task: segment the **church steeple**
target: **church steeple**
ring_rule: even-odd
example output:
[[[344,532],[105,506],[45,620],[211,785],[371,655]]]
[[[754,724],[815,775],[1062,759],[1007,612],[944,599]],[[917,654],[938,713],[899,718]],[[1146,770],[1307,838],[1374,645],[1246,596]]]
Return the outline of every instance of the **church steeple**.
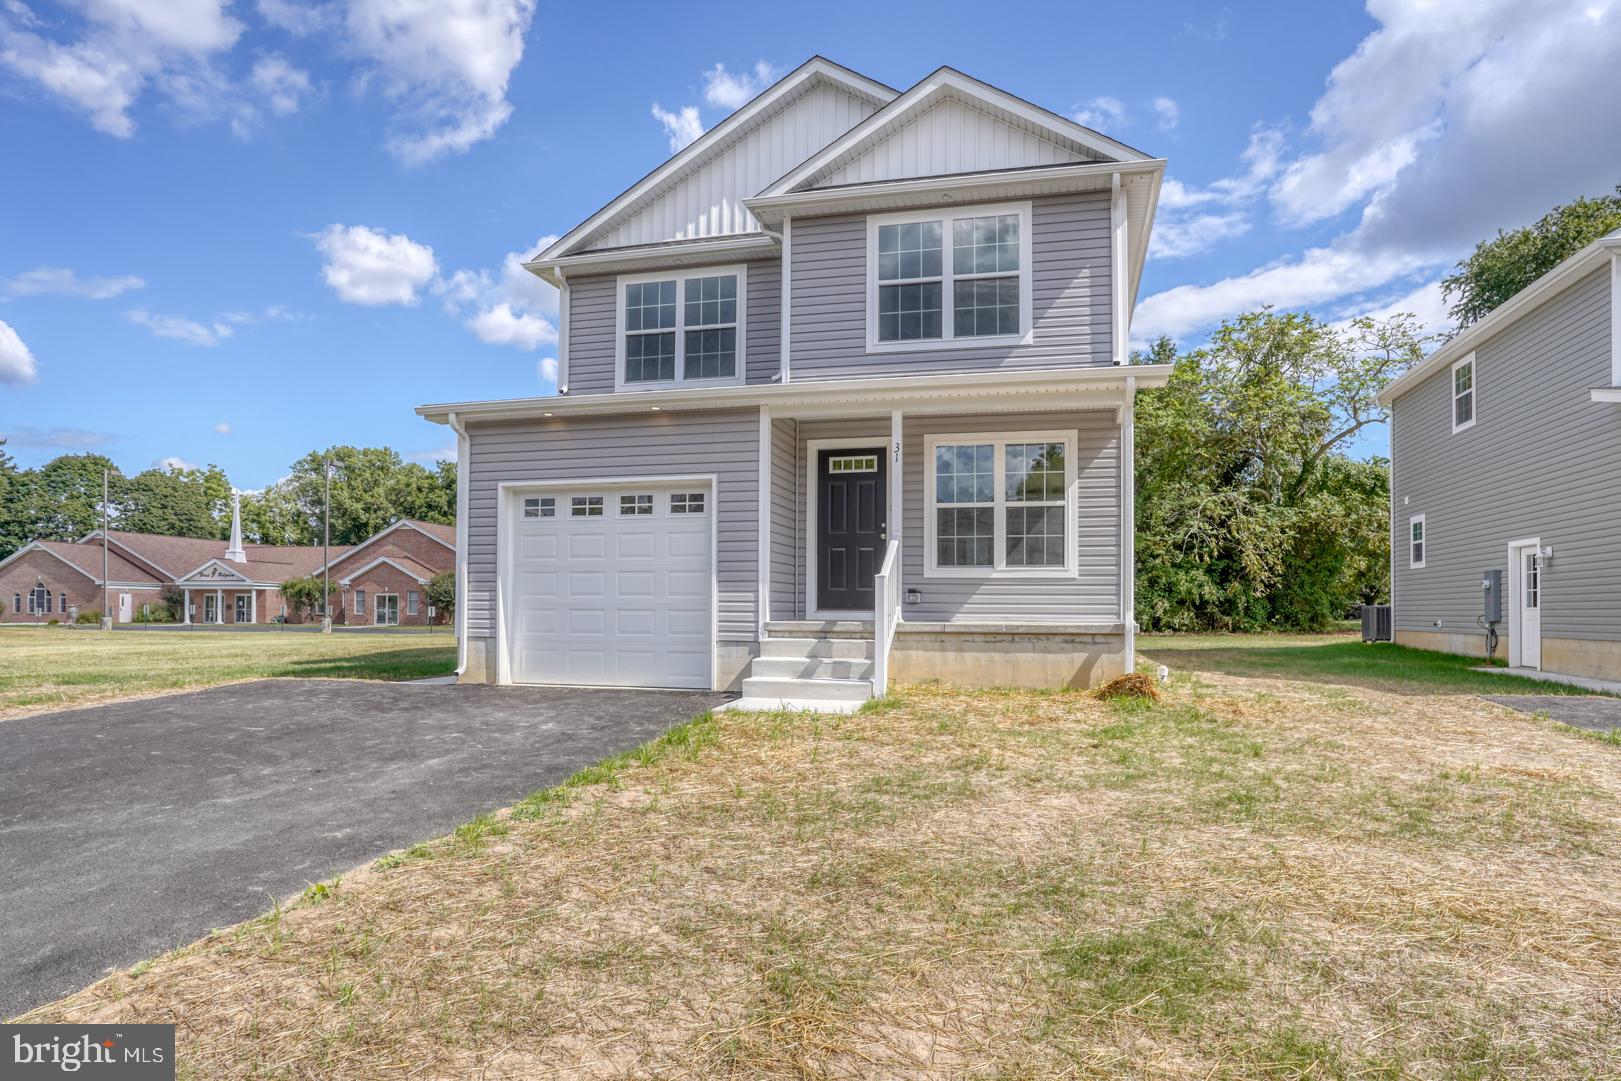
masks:
[[[240,495],[233,490],[233,512],[231,533],[229,546],[224,555],[225,559],[232,562],[243,563],[247,561],[243,547],[240,514]]]

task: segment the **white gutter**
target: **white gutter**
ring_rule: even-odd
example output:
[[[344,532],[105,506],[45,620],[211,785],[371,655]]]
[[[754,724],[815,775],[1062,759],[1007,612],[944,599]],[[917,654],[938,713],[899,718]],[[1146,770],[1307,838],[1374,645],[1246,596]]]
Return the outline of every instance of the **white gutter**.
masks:
[[[543,397],[421,405],[414,412],[433,422],[448,423],[452,413],[461,419],[524,419],[554,416],[616,414],[681,409],[716,409],[766,406],[788,408],[796,406],[882,403],[901,398],[914,411],[932,399],[974,397],[999,400],[1013,394],[1087,393],[1125,390],[1126,378],[1121,366],[1111,365],[1004,372],[995,371],[925,376],[904,375],[795,382],[791,384],[749,384],[712,388],[584,394],[567,397]],[[1130,373],[1139,389],[1164,386],[1173,370],[1173,364],[1131,366]]]
[[[457,435],[456,564],[454,625],[457,641],[457,664],[455,675],[459,678],[465,674],[467,662],[465,597],[467,576],[468,522],[469,440],[466,430],[455,411],[448,414],[446,422]]]

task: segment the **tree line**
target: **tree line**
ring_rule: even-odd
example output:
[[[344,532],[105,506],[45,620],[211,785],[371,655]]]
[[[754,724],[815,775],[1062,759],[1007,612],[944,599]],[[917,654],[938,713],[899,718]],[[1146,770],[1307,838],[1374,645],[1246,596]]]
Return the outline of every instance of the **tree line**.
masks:
[[[104,469],[110,473],[108,514],[113,529],[222,540],[230,535],[232,486],[225,472],[214,464],[199,468],[152,468],[127,476],[104,454],[64,454],[36,468],[19,468],[0,440],[0,560],[34,539],[75,541],[101,525]],[[331,464],[331,544],[356,545],[401,517],[453,525],[456,505],[456,470],[453,462],[438,462],[431,468],[406,460],[391,448],[334,447],[313,451],[294,462],[287,476],[261,490],[241,493],[243,536],[250,543],[285,545],[319,544],[323,536],[323,459]]]

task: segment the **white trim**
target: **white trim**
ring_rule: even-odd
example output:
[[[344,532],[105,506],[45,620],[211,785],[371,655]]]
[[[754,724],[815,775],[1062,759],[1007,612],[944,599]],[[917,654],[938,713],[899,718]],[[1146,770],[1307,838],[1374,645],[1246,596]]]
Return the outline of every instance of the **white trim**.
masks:
[[[1383,389],[1379,395],[1380,403],[1386,405],[1459,357],[1474,350],[1478,344],[1514,321],[1527,311],[1595,269],[1606,259],[1614,260],[1621,251],[1621,230],[1617,230],[1592,243],[1551,270],[1433,352]]]
[[[339,580],[340,585],[346,585],[378,565],[386,563],[408,576],[422,585],[426,585],[429,580],[421,577],[401,565],[392,558],[386,555],[377,557],[369,563]]]
[[[780,296],[779,334],[780,344],[779,377],[781,384],[787,385],[791,379],[792,284],[792,216],[784,216],[781,227]]]
[[[470,439],[457,414],[452,412],[446,421],[457,436],[457,509],[456,522],[454,619],[458,650],[456,674],[459,678],[465,674],[467,666],[467,615],[466,611],[468,530],[469,523]]]
[[[1005,111],[1059,139],[1068,141],[1111,161],[1142,161],[1148,158],[1142,152],[951,68],[941,67],[767,187],[760,196],[771,196],[791,192],[873,136],[882,137],[883,130],[900,121],[910,109],[924,110],[933,100],[952,92]]]
[[[769,616],[771,556],[771,485],[774,444],[770,408],[762,405],[759,410],[757,571],[756,640],[763,641],[766,636],[765,629]]]
[[[924,521],[924,579],[995,579],[1028,578],[1056,580],[1076,578],[1078,574],[1078,472],[1075,461],[1077,429],[1033,431],[977,432],[932,434],[926,437],[924,450],[925,474],[922,485]],[[1022,504],[1009,504],[1005,498],[1005,446],[1009,443],[1062,442],[1065,448],[1064,505],[1065,519],[1064,553],[1066,561],[1062,567],[1009,567],[1002,564],[1006,557],[1006,510]],[[993,492],[993,564],[989,567],[939,567],[936,561],[936,512],[942,505],[935,503],[933,463],[938,445],[985,444],[995,445]]]
[[[944,207],[871,215],[867,216],[866,317],[866,350],[868,354],[1028,344],[1033,340],[1032,271],[1032,204],[1027,201]],[[1020,229],[1019,270],[1020,329],[1016,334],[956,337],[954,330],[954,245],[952,224],[959,218],[1017,215]],[[907,279],[896,282],[880,282],[878,275],[878,237],[882,226],[922,222],[939,221],[941,225],[941,337],[898,341],[880,341],[878,335],[879,287],[929,279]],[[966,276],[974,279],[1014,276],[1009,274],[974,274]]]
[[[1506,549],[1506,561],[1508,566],[1507,587],[1510,603],[1508,610],[1509,653],[1508,662],[1510,667],[1526,667],[1521,661],[1523,585],[1523,575],[1519,553],[1524,548],[1535,547],[1539,555],[1542,551],[1539,536],[1508,541]],[[1535,670],[1543,670],[1540,661],[1542,637],[1540,627],[1540,612],[1545,607],[1541,602],[1546,587],[1540,580],[1538,585],[1539,595],[1539,661]]]
[[[220,557],[211,558],[192,570],[176,578],[176,583],[189,581],[199,573],[211,566],[218,566],[236,576],[235,585],[244,586],[252,584],[250,579],[235,568],[229,565]],[[202,583],[192,582],[193,587],[215,589],[221,588],[220,583],[226,581],[225,579],[209,579]]]
[[[1125,375],[1117,365],[1096,366],[921,375],[909,373],[800,382],[789,385],[758,383],[723,387],[644,391],[605,392],[590,394],[421,405],[414,410],[421,417],[444,424],[452,413],[481,420],[527,419],[554,413],[558,416],[644,412],[655,406],[671,409],[713,409],[771,405],[775,416],[789,416],[795,407],[862,403],[880,405],[884,411],[902,403],[915,416],[929,399],[959,399],[984,405],[988,399],[1000,400],[1026,393],[1049,403],[1050,408],[1086,408],[1084,404],[1062,401],[1060,395],[1115,396],[1124,392]],[[1132,365],[1130,373],[1140,390],[1166,385],[1175,365]]]
[[[1129,336],[1130,310],[1127,300],[1127,275],[1112,269],[1110,273],[1112,350],[1113,363],[1118,366],[1129,365]],[[1115,172],[1111,184],[1111,268],[1129,267],[1129,254],[1126,197],[1121,180],[1121,173]]]
[[[1451,365],[1448,384],[1451,431],[1455,434],[1472,428],[1478,419],[1478,393],[1479,375],[1475,352],[1471,352]],[[1459,369],[1468,366],[1470,373],[1470,385],[1467,393],[1470,403],[1470,419],[1460,425],[1457,420],[1457,411],[1458,401],[1461,397],[1456,388],[1457,373]]]
[[[1406,546],[1408,550],[1409,566],[1411,570],[1424,569],[1426,565],[1430,538],[1425,514],[1409,516],[1406,535]],[[1420,537],[1417,543],[1421,546],[1421,554],[1419,559],[1414,560],[1413,555],[1414,542],[1413,529],[1415,525],[1420,526]]]
[[[1128,674],[1135,671],[1135,460],[1135,429],[1134,425],[1135,395],[1134,379],[1128,377],[1128,390],[1122,414],[1120,431],[1121,547],[1120,571],[1121,621],[1125,629],[1125,670]]]
[[[872,610],[821,609],[817,603],[817,586],[819,506],[820,489],[818,479],[819,453],[826,449],[872,450],[883,455],[887,439],[884,433],[879,431],[866,435],[857,435],[841,438],[817,438],[804,441],[806,456],[805,468],[806,534],[804,553],[806,590],[804,602],[805,619],[836,619],[873,620]],[[885,485],[891,484],[891,478],[886,474]]]
[[[512,685],[510,650],[512,612],[508,612],[507,596],[513,574],[512,559],[516,546],[513,526],[521,519],[510,510],[515,500],[526,491],[575,488],[617,488],[631,486],[672,487],[682,485],[696,485],[706,487],[708,504],[704,517],[709,522],[711,584],[710,601],[710,688],[718,691],[719,604],[718,569],[718,545],[720,494],[718,473],[657,476],[593,477],[498,482],[497,487],[497,567],[492,625],[496,636],[496,683]]]
[[[668,390],[736,386],[744,383],[746,376],[746,342],[747,264],[682,268],[617,276],[615,287],[615,392],[645,392],[651,390]],[[685,283],[691,279],[732,275],[737,278],[734,371],[731,377],[703,379],[684,378],[685,346]],[[675,324],[674,329],[647,333],[674,333],[674,379],[628,382],[625,377],[627,331],[626,326],[625,291],[627,285],[669,281],[675,281]]]
[[[898,96],[898,91],[816,55],[729,116],[570,231],[537,256],[536,262],[550,262],[570,252],[611,219],[663,185],[728,141],[732,134],[808,81],[819,78],[838,84],[876,103],[888,103]]]
[[[1621,251],[1614,251],[1611,256],[1611,302],[1610,309],[1611,331],[1611,367],[1613,387],[1621,387]]]

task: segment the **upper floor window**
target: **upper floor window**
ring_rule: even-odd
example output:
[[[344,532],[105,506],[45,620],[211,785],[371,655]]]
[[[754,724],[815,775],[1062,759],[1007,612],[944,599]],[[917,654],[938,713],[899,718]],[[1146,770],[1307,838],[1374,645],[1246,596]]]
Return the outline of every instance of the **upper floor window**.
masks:
[[[1452,365],[1452,431],[1456,432],[1472,427],[1476,420],[1475,400],[1475,358],[1473,353]]]
[[[1422,569],[1425,565],[1426,534],[1425,529],[1426,522],[1424,514],[1410,517],[1409,526],[1410,568],[1415,569]]]
[[[1031,328],[1029,203],[871,216],[868,225],[868,347],[875,351],[1009,343],[1026,340]]]
[[[686,385],[722,385],[741,381],[743,361],[740,355],[744,342],[744,270],[740,267],[700,269],[689,273],[640,275],[620,278],[619,335],[616,388],[648,388]]]

